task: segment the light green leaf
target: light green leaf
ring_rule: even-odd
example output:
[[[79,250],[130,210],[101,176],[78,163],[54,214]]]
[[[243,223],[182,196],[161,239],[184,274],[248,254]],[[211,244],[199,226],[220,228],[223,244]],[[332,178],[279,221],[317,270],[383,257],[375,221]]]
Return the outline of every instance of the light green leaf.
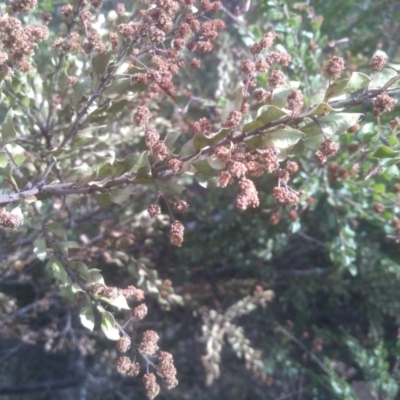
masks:
[[[109,312],[99,307],[99,311],[101,312],[101,328],[106,337],[111,340],[117,340],[121,337],[118,330],[115,326],[115,320],[113,315]]]
[[[47,229],[52,233],[62,239],[63,237],[64,239],[65,233],[64,224],[60,222],[52,222],[47,224]]]
[[[388,68],[385,68],[381,71],[377,72],[373,74],[371,82],[369,86],[369,89],[373,90],[382,88],[383,86],[398,75],[396,71],[392,69]],[[391,88],[397,87],[400,85],[400,81],[397,81]]]
[[[304,135],[301,131],[294,129],[279,129],[251,138],[244,143],[250,147],[261,149],[274,148],[285,149],[295,145]]]
[[[47,253],[47,247],[45,239],[41,237],[38,237],[33,243],[33,251],[37,258],[42,261],[45,260]]]
[[[330,98],[339,96],[345,94],[350,94],[355,92],[365,87],[371,80],[368,76],[362,73],[358,72],[353,72],[351,77],[349,79],[345,79],[337,80],[331,83],[326,92],[325,97],[326,100]]]
[[[128,310],[130,309],[129,305],[128,305],[125,297],[121,295],[120,295],[113,299],[101,296],[100,299],[105,302],[111,305],[120,309],[124,309]]]
[[[257,113],[257,117],[255,120],[244,125],[243,132],[247,132],[252,131],[261,127],[269,123],[287,115],[284,111],[279,108],[269,105],[260,107]]]
[[[167,181],[160,179],[155,179],[155,184],[159,187],[163,194],[169,197],[175,198],[180,197],[180,196],[185,189],[186,191],[186,187],[182,185],[177,183],[174,179]]]
[[[88,283],[94,284],[96,283],[105,284],[103,276],[100,273],[101,270],[97,269],[90,269],[88,275]]]
[[[4,168],[6,167],[8,163],[8,159],[6,153],[4,151],[0,151],[0,168]]]
[[[90,87],[91,83],[91,79],[90,77],[86,77],[77,82],[73,87],[73,91],[71,100],[71,104],[75,110],[79,107],[79,103],[81,100],[83,96],[88,90]]]
[[[167,147],[171,150],[173,150],[173,146],[181,134],[181,131],[179,130],[170,130],[167,134],[165,139],[164,142]]]
[[[305,146],[312,149],[317,149],[324,139],[332,137],[334,135],[339,135],[345,133],[347,129],[355,124],[359,121],[363,114],[357,113],[332,113],[332,114],[318,118],[318,125],[314,120],[301,128],[302,132],[304,132],[307,137],[304,141]]]
[[[13,120],[14,116],[14,111],[10,108],[6,115],[2,125],[1,133],[2,137],[3,143],[6,144],[12,141],[16,136],[16,131],[15,129]]]
[[[95,325],[95,321],[93,309],[90,299],[88,295],[85,296],[86,300],[85,306],[81,309],[79,315],[81,323],[84,327],[90,331],[92,331]]]
[[[110,190],[109,194],[110,198],[110,200],[114,203],[122,205],[122,204],[126,203],[132,193],[132,191],[130,187],[129,186],[121,189],[118,189]]]
[[[313,107],[308,111],[305,111],[307,112],[301,114],[302,117],[306,117],[310,116],[321,115],[329,114],[333,109],[329,104],[325,103],[320,103]]]
[[[220,170],[215,169],[210,165],[206,159],[205,159],[193,162],[193,167],[200,173],[206,177],[215,177],[220,175]]]
[[[207,135],[203,133],[197,133],[193,138],[193,144],[195,149],[199,150],[207,146],[210,146],[215,144],[219,142],[227,137],[230,131],[230,129],[221,128],[218,132],[208,135]]]
[[[18,167],[19,166],[26,160],[26,153],[24,149],[20,146],[16,144],[12,143],[10,143],[5,145],[6,149],[8,150],[11,155],[12,159]]]
[[[61,264],[59,260],[58,260],[54,257],[52,257],[48,262],[46,266],[46,268],[52,269],[51,270],[55,279],[57,279],[62,283],[67,284],[65,283],[70,283],[70,280],[65,270]]]

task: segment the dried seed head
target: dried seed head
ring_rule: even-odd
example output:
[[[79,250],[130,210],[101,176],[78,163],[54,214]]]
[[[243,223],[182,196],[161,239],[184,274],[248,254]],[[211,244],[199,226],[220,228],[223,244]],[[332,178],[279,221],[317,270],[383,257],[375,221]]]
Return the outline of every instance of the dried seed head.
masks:
[[[246,210],[249,206],[254,208],[259,206],[259,202],[258,193],[253,182],[246,178],[242,178],[239,182],[240,193],[238,194],[236,203],[237,207],[241,210]]]
[[[225,160],[229,154],[230,152],[230,151],[227,147],[223,146],[218,146],[214,151],[214,155],[219,159],[221,160]]]
[[[10,6],[14,14],[15,13],[25,13],[31,10],[36,7],[37,3],[37,0],[11,0],[10,2]]]
[[[147,147],[150,148],[152,147],[159,141],[160,137],[159,133],[158,132],[155,128],[148,127],[146,130],[145,135],[145,142]]]
[[[273,32],[269,32],[265,34],[264,35],[259,44],[261,48],[261,50],[265,50],[269,49],[272,45],[277,35]]]
[[[153,218],[157,215],[161,213],[161,210],[159,205],[154,204],[150,204],[147,209],[149,214],[151,218]]]
[[[196,59],[198,58],[193,58],[190,63],[191,68],[196,70],[200,68],[201,64],[200,60]]]
[[[267,149],[263,152],[263,156],[264,166],[267,172],[267,173],[271,173],[275,171],[279,168],[279,162],[277,156],[278,153],[276,149],[272,148],[268,149]]]
[[[235,161],[231,161],[229,164],[229,172],[230,172],[232,176],[239,178],[245,176],[246,172],[247,172],[247,168],[245,164],[240,162]]]
[[[193,128],[195,133],[201,133],[199,132],[206,133],[210,133],[212,128],[212,126],[210,122],[205,118],[201,118],[201,119],[193,124]]]
[[[288,161],[287,164],[286,169],[290,175],[293,175],[296,171],[297,173],[298,168],[298,164],[297,163],[292,161]]]

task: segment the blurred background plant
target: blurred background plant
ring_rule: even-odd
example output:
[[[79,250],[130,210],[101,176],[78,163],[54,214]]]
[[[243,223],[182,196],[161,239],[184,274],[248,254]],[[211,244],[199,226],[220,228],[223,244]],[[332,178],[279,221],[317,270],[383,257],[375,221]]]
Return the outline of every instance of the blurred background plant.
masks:
[[[291,180],[292,186],[306,192],[299,204],[277,206],[271,195],[276,179],[272,175],[255,178],[261,207],[240,211],[236,207],[237,187],[218,188],[202,179],[186,176],[174,185],[158,180],[158,191],[139,174],[133,190],[120,187],[88,197],[76,193],[54,197],[48,193],[23,204],[25,223],[15,231],[1,230],[0,305],[1,330],[0,353],[0,394],[6,399],[146,399],[146,389],[140,379],[117,373],[118,350],[113,339],[125,331],[139,349],[143,331],[157,331],[161,349],[172,353],[180,385],[168,392],[161,383],[160,399],[325,399],[398,399],[400,358],[399,335],[399,198],[400,192],[397,108],[381,116],[373,116],[371,103],[360,103],[345,110],[365,115],[358,131],[341,134],[339,153],[322,166],[315,158],[313,149],[300,144],[292,150],[300,169]],[[218,34],[213,51],[195,55],[202,62],[199,70],[183,69],[174,82],[178,96],[153,98],[154,124],[171,147],[186,144],[194,123],[203,116],[214,122],[232,100],[243,75],[239,69],[250,48],[265,32],[276,31],[274,50],[290,53],[293,61],[283,69],[291,81],[299,81],[306,106],[323,100],[326,87],[326,65],[334,55],[345,58],[345,79],[355,70],[368,75],[370,59],[378,51],[384,52],[394,68],[399,65],[400,5],[392,1],[293,1],[224,1],[214,17],[224,20],[227,28]],[[71,30],[58,2],[39,1],[35,11],[20,18],[26,23],[37,21],[41,12],[50,12],[49,39],[40,43],[34,58],[38,74],[15,74],[11,80],[2,81],[0,112],[3,140],[7,121],[18,121],[19,136],[7,146],[16,165],[10,163],[5,150],[0,154],[3,195],[25,186],[24,174],[45,174],[54,156],[58,163],[52,166],[59,180],[78,179],[82,188],[95,177],[83,164],[102,165],[104,179],[111,180],[128,166],[134,173],[146,167],[142,156],[129,157],[134,152],[147,150],[140,130],[132,126],[131,115],[142,101],[140,83],[124,80],[105,90],[113,103],[89,111],[91,124],[108,125],[108,130],[83,130],[73,138],[74,147],[35,148],[40,132],[35,132],[31,118],[40,118],[40,103],[49,95],[59,116],[65,118],[54,128],[68,136],[75,111],[89,99],[90,79],[83,79],[63,93],[56,93],[52,81],[65,82],[91,67],[80,54],[60,57],[56,49],[49,49],[59,25]],[[160,203],[162,212],[152,221],[145,208],[161,193],[173,199],[179,198],[185,186],[184,197],[191,207],[181,219],[186,229],[182,247],[171,246],[168,236],[170,219],[165,200]],[[145,293],[148,316],[142,321],[130,321],[134,304],[125,293],[100,293],[102,304],[90,312],[95,292],[86,290],[86,282],[127,290],[132,285]],[[116,2],[106,1],[97,17],[95,28],[105,38],[116,22],[129,21],[145,4],[125,1],[126,12],[118,15]],[[376,77],[369,89],[378,88],[397,74],[393,69]],[[108,63],[99,56],[93,67],[101,72]],[[74,286],[73,275],[86,276],[83,286]],[[267,75],[258,77],[258,86],[267,87]],[[61,264],[67,254],[74,264]],[[17,110],[11,118],[8,111],[11,104]],[[56,237],[62,244],[49,247]],[[24,175],[15,176],[20,165]]]

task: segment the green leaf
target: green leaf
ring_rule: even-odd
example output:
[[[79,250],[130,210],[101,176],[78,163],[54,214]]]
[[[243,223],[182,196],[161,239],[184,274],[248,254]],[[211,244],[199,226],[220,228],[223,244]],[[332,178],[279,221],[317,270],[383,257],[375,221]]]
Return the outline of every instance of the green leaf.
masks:
[[[206,177],[215,177],[220,175],[220,170],[217,170],[210,165],[206,159],[205,159],[193,162],[193,167],[200,173]]]
[[[132,78],[120,78],[122,79],[117,79],[109,86],[102,92],[102,95],[108,98],[112,99],[123,98],[121,97],[129,92],[136,92],[144,90],[146,87],[146,85],[137,82]]]
[[[91,332],[93,329],[95,325],[95,321],[93,309],[91,302],[91,301],[88,295],[86,295],[85,298],[86,299],[85,306],[81,309],[79,314],[80,320],[82,325]]]
[[[4,151],[0,151],[0,168],[4,168],[6,167],[8,163],[8,159],[6,153]]]
[[[181,131],[179,130],[170,130],[167,134],[165,139],[164,142],[167,147],[171,150],[173,150],[173,146],[178,138],[180,137],[181,133]]]
[[[325,94],[325,98],[326,100],[332,97],[336,97],[345,94],[350,94],[362,89],[372,80],[368,76],[362,73],[358,72],[353,72],[349,79],[345,79],[337,80],[331,83],[327,90]]]
[[[47,253],[47,247],[45,239],[41,237],[38,237],[33,243],[33,251],[37,258],[42,261],[46,259]]]
[[[19,166],[26,160],[26,153],[24,149],[20,146],[14,143],[10,143],[5,146],[11,155],[12,159],[18,167]]]
[[[307,112],[301,114],[302,117],[306,117],[310,116],[321,115],[329,114],[333,109],[329,104],[325,103],[319,103],[308,111],[305,111]]]
[[[193,138],[193,144],[195,149],[199,150],[207,146],[210,146],[215,144],[219,142],[227,137],[230,131],[230,129],[221,128],[218,132],[210,135],[209,136],[203,133],[197,133]]]
[[[95,55],[92,59],[92,65],[95,72],[99,75],[101,75],[105,73],[109,64],[113,52],[109,51],[101,53]]]
[[[168,181],[167,181],[160,179],[155,179],[155,184],[159,187],[163,194],[169,197],[175,198],[180,197],[183,191],[186,190],[186,187],[178,183],[172,179]]]
[[[74,85],[73,87],[73,91],[71,100],[71,104],[75,110],[79,108],[79,103],[81,100],[84,94],[87,92],[91,85],[91,81],[92,81],[90,77],[85,77]]]
[[[120,309],[124,309],[129,310],[130,308],[128,304],[127,303],[126,298],[122,295],[120,295],[113,299],[104,297],[103,296],[99,297],[101,300],[115,307]]]
[[[222,122],[226,122],[228,115],[233,111],[240,111],[243,100],[243,92],[242,88],[238,88],[235,93],[235,97],[234,101],[229,101],[221,112],[221,120]]]
[[[53,274],[54,278],[59,280],[60,282],[64,284],[66,283],[70,283],[70,280],[65,270],[61,264],[59,260],[54,257],[52,257],[48,262],[46,266],[46,268],[50,268]]]
[[[245,133],[259,128],[269,123],[287,115],[284,111],[279,108],[269,105],[260,107],[257,113],[257,117],[255,120],[244,125],[243,130]]]
[[[390,147],[386,146],[382,146],[376,150],[373,155],[373,157],[381,159],[398,157],[400,153],[399,151],[393,151]]]
[[[301,128],[302,132],[306,134],[307,138],[303,141],[305,146],[312,149],[318,149],[320,145],[324,140],[325,138],[329,138],[335,135],[339,135],[345,133],[347,129],[357,123],[363,114],[357,113],[332,113],[332,114],[318,118],[318,125],[314,120]]]
[[[6,144],[12,141],[16,136],[16,131],[14,125],[13,119],[14,117],[14,113],[12,109],[10,108],[6,115],[2,125],[1,133],[2,137],[3,143]]]
[[[69,263],[70,268],[75,271],[78,275],[86,281],[89,282],[90,276],[88,267],[83,262],[71,261]]]
[[[287,98],[290,93],[291,93],[292,89],[298,89],[300,85],[300,82],[295,81],[291,81],[289,82],[283,86],[274,90],[272,100],[272,105],[276,106],[276,107],[280,108],[284,107],[287,103]]]
[[[94,284],[97,283],[105,284],[103,276],[100,274],[100,270],[98,269],[90,269],[88,275],[88,283]]]
[[[64,224],[61,222],[52,222],[47,224],[47,229],[52,233],[62,239],[64,238],[65,234]]]
[[[106,311],[101,307],[97,307],[101,313],[101,328],[106,337],[111,340],[117,340],[121,337],[118,330],[115,326],[115,321],[114,317],[110,312]]]
[[[274,131],[273,131],[262,134],[248,140],[244,143],[250,147],[261,149],[274,148],[285,149],[295,145],[304,135],[301,131],[294,129],[279,129]]]
[[[126,203],[132,193],[132,191],[130,187],[129,186],[121,189],[118,189],[110,190],[109,194],[111,202],[122,205]]]
[[[398,75],[396,71],[392,69],[388,68],[385,68],[381,71],[377,72],[373,74],[371,82],[369,86],[369,90],[379,89],[381,88],[392,79],[394,78]],[[399,85],[399,81],[397,81],[395,85],[392,87],[395,87]]]

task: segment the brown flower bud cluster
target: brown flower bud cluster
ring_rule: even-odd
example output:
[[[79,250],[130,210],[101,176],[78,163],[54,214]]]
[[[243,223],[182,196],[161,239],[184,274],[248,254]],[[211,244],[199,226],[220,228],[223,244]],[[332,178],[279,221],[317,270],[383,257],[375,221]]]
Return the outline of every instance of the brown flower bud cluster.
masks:
[[[253,182],[246,178],[242,178],[239,182],[240,193],[238,194],[236,203],[237,207],[241,210],[246,210],[249,206],[254,208],[259,206],[259,202],[258,193]]]
[[[16,229],[24,223],[24,218],[22,213],[19,207],[15,209],[10,212],[6,211],[4,208],[0,207],[0,227],[8,228],[12,229]]]
[[[0,16],[0,48],[6,51],[0,51],[0,72],[5,73],[6,78],[12,77],[14,64],[22,73],[27,73],[33,68],[28,58],[33,57],[34,51],[38,47],[37,42],[47,39],[49,33],[48,28],[44,25],[39,24],[29,25],[23,25],[21,21],[16,18],[7,16]],[[20,9],[24,12],[28,11],[30,7],[36,5],[35,1],[24,0],[26,1],[15,1],[10,5]],[[5,64],[8,60],[10,65]]]
[[[315,152],[315,155],[318,161],[322,164],[326,163],[327,157],[329,157],[335,155],[339,149],[339,144],[329,139],[327,139],[321,144],[320,149]]]
[[[397,102],[397,100],[384,93],[378,95],[375,99],[374,104],[374,108],[373,110],[375,115],[377,116],[381,114],[392,110]]]
[[[152,373],[148,373],[143,376],[143,382],[145,387],[146,395],[147,396],[149,400],[153,400],[159,393],[160,391],[160,387],[156,381],[156,376]]]
[[[159,205],[154,204],[150,204],[147,210],[151,218],[155,218],[155,216],[161,213],[161,209]]]
[[[125,356],[120,356],[117,362],[117,371],[121,374],[122,374],[134,377],[138,375],[140,371],[140,367],[139,363],[135,362],[136,363],[132,363],[129,357]]]
[[[303,95],[300,89],[292,89],[288,96],[287,100],[288,104],[288,109],[292,110],[294,114],[298,114],[300,112],[303,107]]]
[[[131,339],[127,336],[122,336],[117,342],[117,348],[120,352],[125,353],[130,349],[131,345]]]
[[[15,13],[25,13],[35,8],[37,4],[37,0],[11,0],[10,3],[11,10]]]
[[[170,242],[175,245],[179,247],[182,245],[184,233],[184,227],[182,223],[180,221],[176,220],[171,224],[170,231]]]
[[[369,65],[371,69],[372,72],[378,72],[382,70],[386,64],[387,63],[387,59],[384,55],[380,54],[373,56]]]
[[[188,209],[189,209],[189,205],[186,201],[182,200],[177,200],[174,204],[174,210],[179,213],[187,213]]]
[[[226,122],[223,123],[223,127],[226,128],[232,128],[236,126],[241,122],[243,114],[239,111],[233,111],[231,112],[230,112],[227,118]]]
[[[298,204],[299,198],[298,194],[292,191],[288,188],[282,187],[275,187],[272,194],[276,201],[281,204],[292,205]]]
[[[328,63],[326,70],[327,73],[330,78],[336,79],[340,78],[341,75],[344,69],[344,60],[343,58],[338,56],[334,56]]]
[[[167,387],[169,389],[176,387],[178,385],[178,381],[176,378],[176,374],[177,372],[173,362],[173,358],[172,354],[168,353],[169,352],[160,351],[158,358],[158,364],[156,370],[158,376],[160,377]]]
[[[212,127],[211,123],[205,118],[201,118],[201,119],[193,124],[193,127],[194,133],[203,133],[207,134],[211,133]]]
[[[159,338],[158,334],[154,331],[152,330],[148,330],[143,333],[142,340],[138,348],[138,351],[143,354],[148,355],[153,355],[157,352],[159,348],[157,344]]]

